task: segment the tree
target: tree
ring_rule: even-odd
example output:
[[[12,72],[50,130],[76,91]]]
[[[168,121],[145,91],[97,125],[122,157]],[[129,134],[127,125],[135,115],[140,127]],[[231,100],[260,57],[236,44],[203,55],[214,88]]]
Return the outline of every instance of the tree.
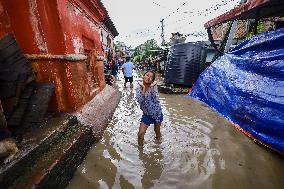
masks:
[[[139,60],[139,62],[144,61],[147,59],[151,59],[149,58],[158,56],[160,51],[162,51],[162,48],[160,47],[155,39],[152,39],[148,40],[144,43],[138,46],[134,49],[134,61],[137,60]]]

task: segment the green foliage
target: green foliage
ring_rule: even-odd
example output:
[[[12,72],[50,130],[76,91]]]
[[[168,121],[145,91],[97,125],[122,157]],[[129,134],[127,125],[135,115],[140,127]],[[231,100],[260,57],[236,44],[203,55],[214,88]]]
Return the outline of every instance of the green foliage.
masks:
[[[136,56],[135,55],[133,61],[136,62],[141,62],[142,60],[141,56],[139,55]]]
[[[260,33],[264,31],[264,26],[263,21],[260,20],[258,23],[257,28],[257,32]]]
[[[262,20],[259,20],[257,26],[257,33],[262,33],[264,30],[264,25]],[[247,35],[247,39],[252,37],[254,35],[253,31],[249,32]]]
[[[114,44],[114,48],[115,52],[118,52],[122,50],[121,48],[123,45],[123,43],[118,41],[117,40]]]
[[[148,40],[144,43],[138,46],[134,49],[134,61],[136,60],[138,62],[144,61],[151,58],[159,55],[159,53],[162,49],[157,43],[157,41],[153,39],[149,39],[151,40]]]

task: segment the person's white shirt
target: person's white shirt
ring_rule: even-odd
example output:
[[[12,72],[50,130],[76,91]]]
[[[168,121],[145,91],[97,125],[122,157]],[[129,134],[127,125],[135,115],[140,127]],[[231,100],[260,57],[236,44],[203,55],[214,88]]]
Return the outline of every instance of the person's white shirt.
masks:
[[[125,77],[132,77],[133,75],[133,70],[135,67],[133,63],[129,61],[129,62],[124,63],[122,66],[123,72]]]

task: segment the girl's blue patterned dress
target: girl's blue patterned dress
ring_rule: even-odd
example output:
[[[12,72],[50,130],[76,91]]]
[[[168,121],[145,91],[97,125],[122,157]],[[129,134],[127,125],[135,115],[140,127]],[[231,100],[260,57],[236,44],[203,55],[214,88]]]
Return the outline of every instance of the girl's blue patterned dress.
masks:
[[[136,99],[138,102],[140,106],[140,108],[143,112],[143,114],[149,116],[154,119],[157,123],[161,123],[162,121],[162,111],[158,95],[158,91],[157,86],[154,86],[154,91],[152,95],[149,87],[144,96],[141,95],[142,89],[141,85],[136,88]]]

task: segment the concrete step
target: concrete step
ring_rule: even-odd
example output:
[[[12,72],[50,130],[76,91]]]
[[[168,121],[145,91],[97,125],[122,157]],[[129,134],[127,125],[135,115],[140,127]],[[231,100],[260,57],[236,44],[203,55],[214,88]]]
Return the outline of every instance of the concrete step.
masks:
[[[114,111],[119,101],[121,94],[120,92],[111,87],[107,86],[104,90],[99,93],[78,112],[73,115],[67,114],[61,114],[57,116],[52,115],[49,119],[45,117],[47,123],[38,127],[33,127],[24,134],[19,145],[20,152],[16,156],[13,161],[6,165],[0,165],[0,189],[4,189],[49,188],[65,188],[72,177],[76,169],[84,159],[89,149],[95,141],[100,139],[106,126]]]
[[[46,123],[46,125],[25,134],[22,141],[19,146],[20,151],[15,159],[10,164],[1,166],[0,173],[0,188],[22,188],[20,189],[29,188],[64,188],[72,176],[74,172],[85,156],[90,146],[94,143],[95,139],[92,132],[79,124],[75,116],[65,114],[56,117]]]

